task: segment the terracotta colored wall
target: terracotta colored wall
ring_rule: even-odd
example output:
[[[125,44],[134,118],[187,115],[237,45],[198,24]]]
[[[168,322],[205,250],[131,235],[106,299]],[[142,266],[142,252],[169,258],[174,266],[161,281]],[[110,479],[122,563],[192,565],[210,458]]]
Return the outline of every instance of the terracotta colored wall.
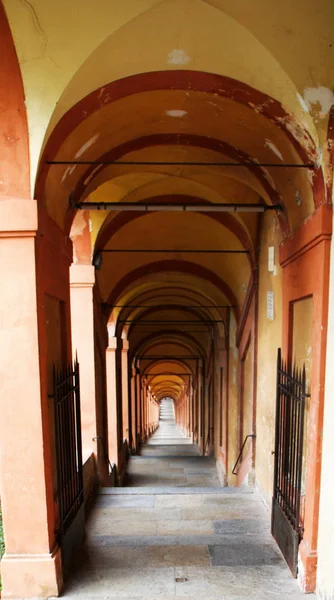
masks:
[[[333,463],[334,451],[334,403],[333,399],[334,393],[334,370],[333,366],[334,348],[334,245],[332,241],[331,251],[330,290],[328,332],[325,397],[322,454],[322,465],[320,499],[318,554],[317,587],[318,597],[322,600],[334,598],[334,521],[333,517],[334,495]]]
[[[54,542],[57,516],[57,502],[53,413],[53,402],[48,397],[51,387],[51,374],[54,362],[58,367],[66,363],[71,357],[70,301],[69,270],[72,259],[72,245],[70,240],[64,237],[58,226],[44,213],[39,211],[39,226],[35,242],[36,253],[37,304],[41,392],[44,450],[48,463],[52,465],[52,479],[47,478],[46,485],[51,488],[50,498],[48,507],[49,513],[49,532],[51,547]]]
[[[324,390],[325,376],[325,359],[327,331],[329,276],[329,257],[332,221],[332,207],[327,205],[322,205],[314,213],[295,233],[294,237],[285,241],[280,250],[280,260],[284,267],[283,278],[283,355],[292,358],[291,307],[293,302],[313,295],[312,341],[312,374],[310,390],[311,394],[307,446],[308,456],[307,460],[304,528],[304,536],[299,548],[298,577],[303,590],[309,592],[315,590],[317,561],[318,526],[322,439]]]
[[[268,214],[263,217],[261,236],[261,247],[259,261],[258,328],[257,386],[256,443],[256,480],[267,503],[271,506],[273,483],[273,475],[274,459],[272,453],[274,446],[275,411],[276,393],[276,376],[277,350],[282,344],[282,272],[279,262],[278,250],[281,240],[281,236],[276,217]],[[274,320],[270,321],[267,317],[267,291],[274,291],[275,312]],[[276,274],[268,272],[268,246],[275,246],[275,260]]]

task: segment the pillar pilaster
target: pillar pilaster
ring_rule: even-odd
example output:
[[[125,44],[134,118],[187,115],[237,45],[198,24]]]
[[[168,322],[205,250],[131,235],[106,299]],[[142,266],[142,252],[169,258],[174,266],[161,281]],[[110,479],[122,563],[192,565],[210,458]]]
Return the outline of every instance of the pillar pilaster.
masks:
[[[70,268],[70,287],[71,309],[72,343],[73,353],[77,352],[80,366],[80,388],[81,410],[82,440],[83,452],[89,452],[96,451],[96,443],[92,441],[96,433],[96,422],[95,381],[94,338],[93,290],[95,282],[95,270],[93,266],[89,265],[81,265],[73,264]]]
[[[121,429],[119,421],[119,413],[117,401],[116,365],[117,338],[113,337],[109,337],[108,346],[106,350],[106,370],[107,404],[108,430],[108,446],[109,460],[118,465],[118,457],[121,444]]]
[[[130,431],[129,390],[128,358],[129,342],[123,339],[122,341],[121,356],[121,369],[122,391],[122,412],[123,434],[123,438],[130,442]]]
[[[36,280],[35,239],[37,228],[37,201],[15,198],[0,199],[0,274],[1,286],[0,309],[0,345],[1,349],[0,376],[2,387],[0,398],[0,436],[1,442],[0,465],[0,484],[6,552],[1,562],[2,598],[57,596],[62,587],[62,571],[60,551],[55,541],[56,519],[52,490],[52,463],[46,459],[50,454],[50,436],[49,423],[46,417],[47,411],[42,412],[38,333]]]

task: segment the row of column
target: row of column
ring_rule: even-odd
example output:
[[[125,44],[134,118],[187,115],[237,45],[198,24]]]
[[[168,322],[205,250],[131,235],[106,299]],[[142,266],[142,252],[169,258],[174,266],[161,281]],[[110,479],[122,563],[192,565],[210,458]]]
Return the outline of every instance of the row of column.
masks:
[[[129,340],[115,338],[113,326],[109,332],[105,351],[106,395],[105,399],[107,426],[103,428],[107,433],[107,439],[102,440],[108,450],[109,460],[117,466],[120,477],[124,474],[126,463],[126,446],[136,452],[141,441],[145,440],[156,429],[159,418],[159,410],[145,378],[141,378],[140,369],[129,366]],[[99,405],[96,396],[96,334],[94,334],[94,306],[93,289],[95,281],[95,268],[88,265],[72,265],[70,270],[72,338],[73,347],[78,353],[80,371],[83,449],[88,453],[94,451],[98,454],[96,446],[99,442],[92,439],[98,434],[95,427],[100,417],[97,413]],[[104,474],[103,465],[99,464],[99,472]],[[108,477],[105,473],[104,484],[108,485]],[[103,463],[103,452],[101,458]]]

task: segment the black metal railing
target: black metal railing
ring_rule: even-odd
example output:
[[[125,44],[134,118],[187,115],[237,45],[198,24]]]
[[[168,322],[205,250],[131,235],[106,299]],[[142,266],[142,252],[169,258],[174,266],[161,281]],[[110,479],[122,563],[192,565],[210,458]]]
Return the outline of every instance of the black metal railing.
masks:
[[[79,374],[79,365],[76,359],[74,364],[61,369],[54,367],[53,378],[53,384],[54,390],[52,396],[54,400],[55,435],[58,489],[59,512],[60,524],[59,531],[60,535],[64,535],[70,526],[84,501],[83,496],[82,446],[81,435],[80,397]]]
[[[292,370],[282,360],[279,348],[277,363],[277,385],[276,408],[275,443],[274,490],[274,497],[285,513],[296,532],[301,531],[300,516],[301,486],[303,450],[304,428],[305,398],[309,396],[306,392],[306,381],[305,364],[301,370],[295,366]]]
[[[237,475],[237,473],[236,469],[238,465],[238,464],[241,460],[244,448],[248,439],[251,438],[256,438],[256,435],[254,434],[248,434],[245,438],[239,453],[238,457],[234,466],[232,470],[232,474]]]

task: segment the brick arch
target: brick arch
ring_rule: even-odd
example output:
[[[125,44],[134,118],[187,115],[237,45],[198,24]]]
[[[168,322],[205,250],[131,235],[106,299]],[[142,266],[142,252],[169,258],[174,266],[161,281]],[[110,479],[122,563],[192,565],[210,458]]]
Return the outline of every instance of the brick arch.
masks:
[[[232,214],[226,213],[214,213],[210,212],[206,213],[200,213],[219,222],[233,233],[240,242],[243,248],[249,251],[249,261],[254,265],[256,261],[255,251],[251,241],[246,231],[239,222]],[[143,218],[146,213],[130,212],[125,212],[117,215],[108,223],[102,229],[96,240],[95,246],[98,250],[104,248],[112,236],[122,227],[136,219]],[[182,194],[184,195],[176,195],[165,197],[160,196],[150,197],[148,202],[160,202],[164,201],[177,202],[189,202],[195,205],[197,203],[206,203],[211,206],[210,202]]]
[[[215,273],[205,267],[187,261],[175,260],[164,260],[143,265],[126,274],[115,286],[108,298],[107,304],[111,307],[127,286],[148,273],[158,273],[163,271],[172,272],[187,273],[211,282],[223,293],[231,304],[237,308],[233,309],[235,316],[238,321],[240,311],[236,297],[230,287]]]

